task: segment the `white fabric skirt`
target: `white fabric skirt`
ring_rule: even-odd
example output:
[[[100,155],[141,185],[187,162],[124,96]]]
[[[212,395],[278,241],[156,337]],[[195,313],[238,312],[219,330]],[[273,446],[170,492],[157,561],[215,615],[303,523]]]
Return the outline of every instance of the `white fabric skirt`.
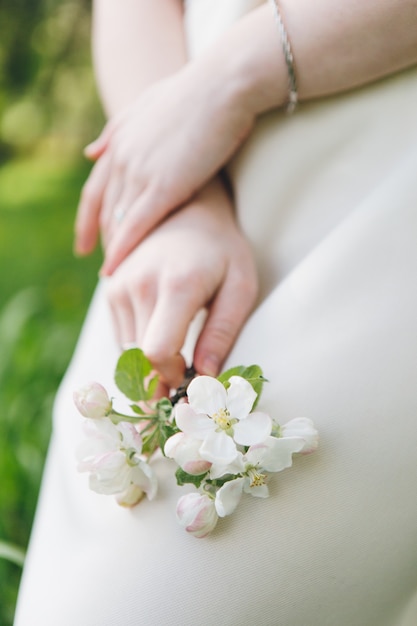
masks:
[[[130,511],[117,506],[113,499],[90,492],[85,475],[77,474],[74,450],[81,437],[82,420],[73,406],[72,391],[83,383],[96,379],[118,396],[112,377],[118,353],[102,288],[95,295],[74,356],[56,399],[52,440],[19,599],[15,626],[212,626],[414,626],[417,622],[417,339],[417,125],[416,120],[417,72],[412,70],[346,95],[303,106],[290,118],[278,112],[261,118],[253,135],[230,165],[240,223],[254,247],[260,271],[263,297],[243,331],[226,365],[260,363],[268,380],[261,406],[281,422],[299,416],[311,417],[320,431],[320,448],[314,455],[297,458],[292,468],[272,479],[270,499],[245,498],[234,515],[219,522],[214,534],[200,541],[186,534],[175,521],[175,503],[183,491],[174,484],[171,461],[160,458],[154,463],[162,486],[154,502],[143,501]],[[195,55],[208,27],[207,10],[211,16],[209,42],[227,23],[225,0],[190,0],[186,17],[191,51]],[[257,3],[231,2],[238,9],[245,10]]]

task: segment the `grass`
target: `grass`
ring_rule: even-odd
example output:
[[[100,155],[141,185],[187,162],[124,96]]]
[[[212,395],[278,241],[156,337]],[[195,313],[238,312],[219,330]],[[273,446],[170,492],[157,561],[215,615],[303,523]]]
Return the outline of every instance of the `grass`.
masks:
[[[0,491],[0,625],[8,626],[12,624],[17,591],[21,570],[19,563],[29,538],[50,430],[52,404],[55,392],[71,355],[96,279],[99,260],[97,255],[90,259],[76,260],[72,253],[72,227],[79,191],[88,171],[86,163],[28,159],[5,164],[0,170],[0,355],[0,472],[2,477]]]

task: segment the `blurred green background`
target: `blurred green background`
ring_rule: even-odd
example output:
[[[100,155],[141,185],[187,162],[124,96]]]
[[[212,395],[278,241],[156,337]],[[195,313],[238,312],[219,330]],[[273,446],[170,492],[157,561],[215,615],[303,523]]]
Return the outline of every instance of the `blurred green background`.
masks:
[[[95,283],[100,260],[99,252],[89,259],[75,259],[72,253],[73,222],[80,190],[91,166],[82,158],[82,147],[96,135],[102,127],[103,119],[96,95],[90,60],[90,3],[84,0],[1,0],[0,9],[0,379],[0,626],[12,625],[21,568],[17,563],[28,542],[51,425],[51,408],[55,392],[69,360]]]

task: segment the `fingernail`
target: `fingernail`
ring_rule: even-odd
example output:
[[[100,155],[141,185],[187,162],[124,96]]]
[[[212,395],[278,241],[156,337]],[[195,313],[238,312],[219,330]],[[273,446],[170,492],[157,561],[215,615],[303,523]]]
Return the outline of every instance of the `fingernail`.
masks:
[[[220,361],[216,355],[209,355],[204,358],[202,365],[201,371],[200,373],[205,375],[212,376],[216,377],[218,374],[220,366]]]

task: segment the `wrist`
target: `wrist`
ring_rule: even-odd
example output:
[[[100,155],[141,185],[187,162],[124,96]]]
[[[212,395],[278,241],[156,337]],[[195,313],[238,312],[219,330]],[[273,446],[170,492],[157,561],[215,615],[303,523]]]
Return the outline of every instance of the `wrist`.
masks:
[[[257,116],[271,109],[285,106],[288,101],[288,72],[276,22],[270,6],[264,6],[252,11],[242,18],[220,37],[215,46],[201,60],[209,65],[216,74],[224,99],[254,121]]]

